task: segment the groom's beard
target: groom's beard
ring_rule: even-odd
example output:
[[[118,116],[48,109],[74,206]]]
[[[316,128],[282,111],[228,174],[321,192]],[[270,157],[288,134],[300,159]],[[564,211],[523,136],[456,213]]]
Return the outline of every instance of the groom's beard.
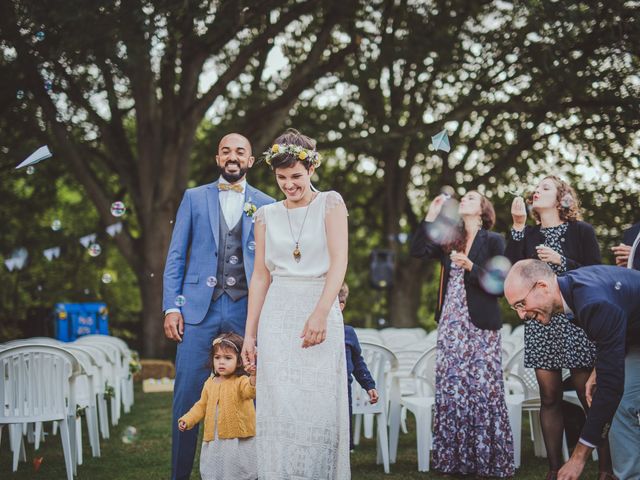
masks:
[[[230,161],[225,164],[225,167],[218,167],[221,175],[224,179],[230,183],[234,183],[238,181],[244,177],[248,170],[248,168],[242,168],[238,162]],[[231,173],[226,170],[226,166],[230,164],[234,164],[239,168],[238,172]]]

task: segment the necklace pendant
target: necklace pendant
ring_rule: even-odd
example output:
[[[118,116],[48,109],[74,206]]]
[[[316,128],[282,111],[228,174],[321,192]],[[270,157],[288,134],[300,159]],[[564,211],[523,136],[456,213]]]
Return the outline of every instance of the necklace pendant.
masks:
[[[299,263],[301,259],[301,252],[296,244],[296,247],[293,252],[293,257],[296,262]]]

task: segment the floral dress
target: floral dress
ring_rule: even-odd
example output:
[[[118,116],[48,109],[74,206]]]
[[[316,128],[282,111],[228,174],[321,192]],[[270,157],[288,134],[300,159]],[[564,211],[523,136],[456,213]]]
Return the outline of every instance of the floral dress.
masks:
[[[514,454],[513,439],[505,399],[501,360],[501,338],[500,331],[478,329],[470,320],[464,283],[464,269],[452,264],[444,305],[438,328],[438,354],[436,364],[436,387],[433,444],[433,467],[440,472],[500,477],[514,476]]]
[[[534,320],[525,321],[525,356],[524,361],[525,367],[549,370],[556,370],[564,368],[589,368],[593,366],[595,361],[595,346],[587,337],[584,330],[572,323],[564,313],[552,315],[549,325],[544,325]],[[548,263],[558,276],[567,271],[566,257],[562,254],[564,250],[562,245],[565,241],[568,226],[567,222],[554,227],[541,228],[541,232],[544,238],[544,245],[561,254],[561,265]],[[524,237],[524,232],[512,231],[512,238],[517,241],[521,241]]]

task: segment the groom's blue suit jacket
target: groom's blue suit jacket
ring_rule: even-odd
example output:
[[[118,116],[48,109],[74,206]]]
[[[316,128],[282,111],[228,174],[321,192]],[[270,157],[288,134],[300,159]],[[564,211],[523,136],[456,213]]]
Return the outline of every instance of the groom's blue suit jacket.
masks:
[[[573,313],[572,321],[584,330],[589,338],[596,344],[597,354],[595,367],[597,376],[597,388],[581,436],[587,441],[598,446],[606,437],[610,424],[624,391],[625,365],[626,349],[632,346],[635,348],[640,345],[640,271],[620,267],[600,265],[583,267],[567,272],[557,279],[563,298]]]
[[[216,277],[218,255],[220,215],[218,181],[209,184],[186,190],[178,210],[165,267],[163,282],[163,310],[180,307],[185,323],[198,324],[203,320],[210,306],[214,289],[207,285],[207,277]],[[252,274],[255,254],[255,246],[253,228],[253,218],[243,212],[241,217],[242,227],[242,243],[245,274],[249,283]],[[245,201],[259,207],[274,202],[273,198],[252,187],[247,182],[245,190]],[[181,307],[176,306],[176,298],[180,295],[185,296],[185,304]]]

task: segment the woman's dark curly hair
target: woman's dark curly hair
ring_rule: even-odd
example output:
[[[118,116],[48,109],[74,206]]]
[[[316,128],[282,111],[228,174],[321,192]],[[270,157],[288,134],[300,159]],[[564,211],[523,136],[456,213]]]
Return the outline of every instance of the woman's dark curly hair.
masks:
[[[564,222],[581,220],[582,216],[579,201],[575,191],[567,182],[556,176],[550,175],[543,178],[541,182],[548,179],[553,182],[557,189],[556,200],[557,208],[559,212],[560,219]],[[540,221],[540,215],[534,210],[532,210],[532,214],[538,224]],[[532,203],[532,195],[529,200],[529,203]]]

